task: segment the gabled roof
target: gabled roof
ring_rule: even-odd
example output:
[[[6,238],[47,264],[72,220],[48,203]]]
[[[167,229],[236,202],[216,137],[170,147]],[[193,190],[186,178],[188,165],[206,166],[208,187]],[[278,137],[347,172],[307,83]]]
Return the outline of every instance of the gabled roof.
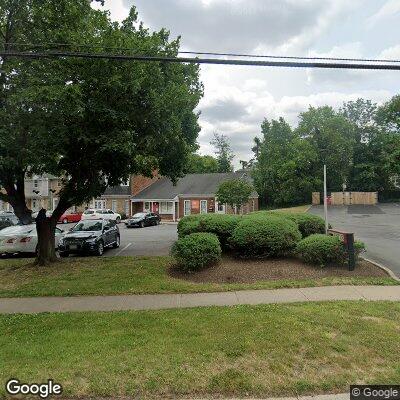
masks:
[[[220,183],[227,180],[243,178],[252,184],[252,180],[248,173],[241,172],[223,173],[193,174],[189,174],[184,177],[179,179],[175,187],[168,178],[161,178],[139,193],[131,199],[150,200],[171,200],[178,196],[214,196]],[[258,197],[257,193],[253,191],[251,197]]]

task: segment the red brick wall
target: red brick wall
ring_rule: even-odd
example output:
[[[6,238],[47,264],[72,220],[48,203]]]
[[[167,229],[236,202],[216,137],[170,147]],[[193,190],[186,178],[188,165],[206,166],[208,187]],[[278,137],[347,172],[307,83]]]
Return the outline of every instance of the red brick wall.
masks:
[[[140,175],[133,175],[131,178],[131,193],[134,197],[136,195],[146,188],[159,179],[159,176],[157,171],[153,171],[153,177],[151,178]]]

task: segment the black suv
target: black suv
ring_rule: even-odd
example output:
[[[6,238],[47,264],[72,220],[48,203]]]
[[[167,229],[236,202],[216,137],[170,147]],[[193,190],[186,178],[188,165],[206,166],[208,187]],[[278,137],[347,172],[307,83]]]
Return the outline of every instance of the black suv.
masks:
[[[144,228],[142,227],[148,226],[159,225],[161,220],[160,216],[156,213],[152,213],[140,212],[141,213],[137,213],[130,218],[125,222],[126,227],[129,228],[135,227],[139,227]]]
[[[109,247],[118,248],[120,245],[120,235],[118,227],[114,221],[98,219],[96,220],[83,220],[78,223],[67,233],[59,240],[58,249],[61,257],[66,257],[70,254],[85,253],[94,254],[100,256],[103,254],[105,248]]]

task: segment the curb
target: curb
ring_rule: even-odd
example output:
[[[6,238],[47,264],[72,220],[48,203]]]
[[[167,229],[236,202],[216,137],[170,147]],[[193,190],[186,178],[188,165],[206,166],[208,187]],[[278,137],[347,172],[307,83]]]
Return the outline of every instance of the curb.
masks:
[[[392,270],[385,266],[381,264],[370,259],[363,257],[359,257],[361,258],[368,262],[369,262],[374,265],[388,273],[390,277],[398,282],[400,282],[400,279]]]

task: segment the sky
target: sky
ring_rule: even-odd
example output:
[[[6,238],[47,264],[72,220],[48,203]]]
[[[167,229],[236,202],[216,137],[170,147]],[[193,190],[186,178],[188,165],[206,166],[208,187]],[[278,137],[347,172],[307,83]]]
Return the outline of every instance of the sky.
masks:
[[[135,6],[144,25],[154,31],[164,27],[170,30],[171,38],[181,35],[181,50],[203,52],[229,52],[267,55],[292,56],[315,56],[400,59],[400,0],[106,0],[103,8],[109,10],[113,19],[121,21],[128,15],[130,7]],[[235,155],[234,163],[237,167],[240,161],[252,158],[251,148],[254,136],[261,136],[260,125],[264,118],[270,119],[284,117],[294,128],[297,124],[299,113],[313,106],[329,105],[338,108],[343,102],[363,97],[381,104],[400,92],[399,71],[373,71],[298,69],[210,65],[201,65],[201,77],[205,91],[199,106],[201,131],[198,140],[201,154],[214,154],[210,142],[214,131],[225,134],[229,139]]]

